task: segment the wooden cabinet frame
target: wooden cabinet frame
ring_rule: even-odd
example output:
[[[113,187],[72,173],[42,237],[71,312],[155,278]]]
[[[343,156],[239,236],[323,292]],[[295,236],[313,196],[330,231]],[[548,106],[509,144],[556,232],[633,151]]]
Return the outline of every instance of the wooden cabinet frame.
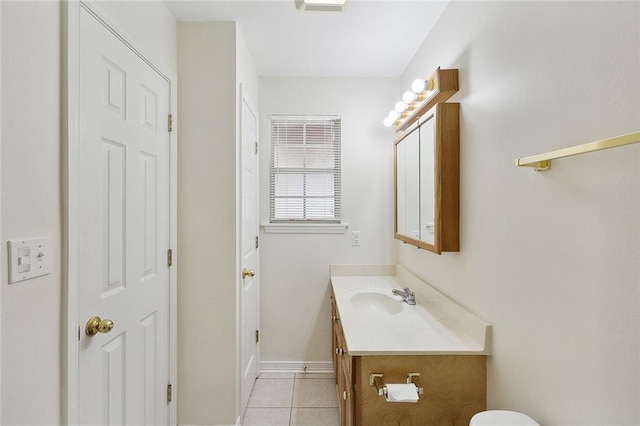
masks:
[[[460,207],[459,198],[460,166],[459,140],[460,136],[460,103],[438,103],[435,108],[420,118],[394,141],[394,237],[399,240],[423,249],[439,254],[443,252],[459,252],[459,217]],[[398,232],[398,163],[398,144],[430,120],[434,120],[434,205],[435,209],[434,226],[434,244]]]

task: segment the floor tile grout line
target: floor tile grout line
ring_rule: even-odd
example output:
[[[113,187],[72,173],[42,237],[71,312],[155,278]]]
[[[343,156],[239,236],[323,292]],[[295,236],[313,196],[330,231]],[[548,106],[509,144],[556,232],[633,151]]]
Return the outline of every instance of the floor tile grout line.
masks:
[[[294,403],[293,403],[295,392],[296,384],[296,380],[295,375],[294,373],[293,386],[293,391],[292,391],[289,414],[289,426],[292,426],[292,415],[293,407]]]

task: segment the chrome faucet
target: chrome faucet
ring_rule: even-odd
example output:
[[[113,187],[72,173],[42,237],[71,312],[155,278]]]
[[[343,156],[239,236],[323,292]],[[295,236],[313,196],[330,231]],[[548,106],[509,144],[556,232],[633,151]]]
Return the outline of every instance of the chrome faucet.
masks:
[[[405,287],[403,291],[398,290],[396,289],[392,289],[392,294],[397,296],[401,296],[403,299],[403,301],[410,305],[416,305],[415,295],[416,294],[407,287]]]

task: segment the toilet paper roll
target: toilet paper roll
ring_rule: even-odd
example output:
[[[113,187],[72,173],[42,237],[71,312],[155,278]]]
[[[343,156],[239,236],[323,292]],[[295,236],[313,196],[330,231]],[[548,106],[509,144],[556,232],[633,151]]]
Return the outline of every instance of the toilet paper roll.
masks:
[[[387,391],[385,396],[386,402],[403,402],[416,403],[418,400],[418,390],[415,384],[411,383],[409,384],[387,384],[386,387]]]

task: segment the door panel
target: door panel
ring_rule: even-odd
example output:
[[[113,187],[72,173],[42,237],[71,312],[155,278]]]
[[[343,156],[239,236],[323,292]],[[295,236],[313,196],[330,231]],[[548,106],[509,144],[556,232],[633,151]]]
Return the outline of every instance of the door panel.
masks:
[[[107,424],[126,424],[125,411],[126,402],[125,355],[125,340],[123,334],[116,336],[102,347],[102,355],[103,363],[102,367],[103,377],[103,383],[99,384],[107,391],[105,392],[110,403],[103,406],[102,420]]]
[[[169,113],[169,83],[90,14],[81,7],[80,18],[80,83],[78,167],[79,171],[78,224],[79,279],[78,310],[81,333],[79,347],[79,425],[166,425],[170,420],[165,388],[169,382],[169,271],[165,256],[169,245],[169,132],[160,123],[165,122]],[[85,321],[95,315],[112,320],[115,325],[111,331],[90,336],[84,333]]]

